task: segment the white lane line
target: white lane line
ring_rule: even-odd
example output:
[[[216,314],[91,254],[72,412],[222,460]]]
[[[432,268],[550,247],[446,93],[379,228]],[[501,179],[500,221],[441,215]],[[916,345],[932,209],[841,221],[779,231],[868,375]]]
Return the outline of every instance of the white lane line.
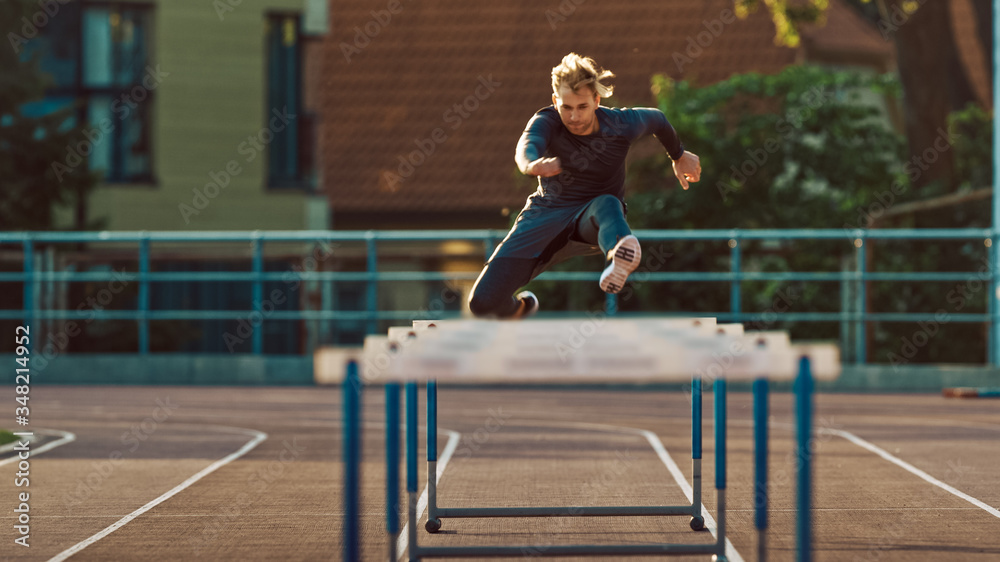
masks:
[[[847,431],[824,427],[814,427],[814,433],[833,435],[843,438],[867,450],[915,475],[929,483],[942,489],[964,500],[994,516],[1000,519],[1000,511],[976,498],[961,491],[903,460],[891,454],[870,442]],[[795,428],[795,425],[787,423],[770,421],[769,423],[772,427]]]
[[[904,507],[888,508],[819,508],[813,507],[811,511],[820,512],[847,512],[851,513],[862,512],[897,512],[908,513],[914,511],[922,512],[945,511],[974,511],[979,508],[973,507],[921,507],[917,508],[905,506]],[[798,513],[797,508],[779,508],[777,509],[769,507],[768,512],[783,512]],[[755,509],[727,509],[727,512],[743,512],[756,513]]]
[[[661,460],[667,467],[684,493],[689,502],[693,500],[693,489],[684,476],[681,470],[668,453],[657,435],[647,430],[635,429],[638,433],[646,438]],[[717,538],[717,523],[702,502],[701,511],[704,517],[706,528],[710,531],[713,537]],[[725,540],[727,558],[731,562],[745,562],[742,557],[735,548],[728,536]]]
[[[980,508],[995,517],[1000,518],[1000,511],[976,498],[969,495],[936,478],[895,456],[881,448],[847,431],[825,428],[817,428],[818,432],[831,434],[839,436],[867,450],[915,475],[929,483],[938,487]]]
[[[225,465],[239,458],[254,448],[268,437],[266,433],[249,429],[220,426],[205,426],[211,428],[220,428],[253,436],[253,438],[238,450],[213,463],[162,495],[122,518],[108,527],[58,554],[49,560],[49,562],[60,562],[81,551],[119,529],[131,521],[192,485],[197,481]]]
[[[451,457],[456,449],[460,439],[460,433],[447,429],[439,428],[439,432],[443,432],[448,434],[448,441],[438,460],[436,471],[437,482],[440,483],[442,477],[446,467]],[[397,544],[397,552],[401,559],[405,553],[408,545],[408,522],[403,524]],[[418,500],[416,520],[419,521],[428,504],[428,489],[426,484]]]
[[[30,453],[32,456],[40,454],[62,445],[72,442],[76,439],[76,435],[70,432],[58,430],[36,429],[34,433],[49,435],[57,435],[62,437],[52,442],[47,443],[37,448],[31,448]],[[0,460],[0,466],[20,460],[17,454],[12,457]]]

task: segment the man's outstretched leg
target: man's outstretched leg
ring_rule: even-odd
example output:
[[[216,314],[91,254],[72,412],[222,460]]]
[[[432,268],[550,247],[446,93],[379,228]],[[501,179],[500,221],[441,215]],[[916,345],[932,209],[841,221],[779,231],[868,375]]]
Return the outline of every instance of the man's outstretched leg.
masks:
[[[621,291],[627,278],[639,265],[641,258],[641,250],[638,240],[631,232],[625,219],[623,205],[620,200],[611,195],[601,195],[593,200],[578,220],[576,226],[576,236],[586,242],[599,245],[608,262],[599,280],[600,288],[605,292],[615,294]]]
[[[505,258],[495,258],[484,267],[472,290],[469,301],[470,309],[475,317],[523,318],[536,312],[538,308],[538,301],[534,294],[525,290],[513,297],[514,291],[528,283],[539,259]]]

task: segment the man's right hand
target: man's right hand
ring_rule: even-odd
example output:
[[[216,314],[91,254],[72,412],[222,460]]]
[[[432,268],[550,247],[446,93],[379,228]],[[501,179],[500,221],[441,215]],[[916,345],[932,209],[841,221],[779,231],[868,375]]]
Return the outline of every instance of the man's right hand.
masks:
[[[539,158],[529,164],[525,172],[528,175],[532,175],[542,177],[549,177],[559,175],[562,171],[561,164],[558,157]]]

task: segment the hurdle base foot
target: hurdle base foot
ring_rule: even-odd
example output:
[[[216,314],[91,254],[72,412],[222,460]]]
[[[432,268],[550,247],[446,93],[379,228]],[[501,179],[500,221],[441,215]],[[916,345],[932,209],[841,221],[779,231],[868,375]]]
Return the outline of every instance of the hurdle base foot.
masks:
[[[441,528],[442,524],[439,518],[433,519],[428,519],[425,524],[425,530],[429,533],[437,533]]]
[[[705,522],[703,517],[699,516],[692,516],[689,523],[692,530],[697,531],[701,531],[705,530]]]

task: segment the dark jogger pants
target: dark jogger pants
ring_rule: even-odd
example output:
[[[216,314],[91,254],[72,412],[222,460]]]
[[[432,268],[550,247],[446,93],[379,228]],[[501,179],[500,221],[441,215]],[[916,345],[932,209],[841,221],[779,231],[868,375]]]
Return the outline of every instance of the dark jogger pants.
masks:
[[[470,309],[476,317],[492,316],[499,318],[510,317],[518,311],[520,304],[513,294],[532,279],[532,274],[540,262],[545,262],[558,247],[550,247],[540,258],[511,258],[499,257],[492,260],[484,268],[474,286],[469,301]],[[610,195],[602,195],[593,200],[575,223],[571,237],[576,240],[599,246],[605,257],[620,239],[632,233],[625,220],[623,206],[619,199]],[[555,244],[561,247],[566,242],[556,240]]]

